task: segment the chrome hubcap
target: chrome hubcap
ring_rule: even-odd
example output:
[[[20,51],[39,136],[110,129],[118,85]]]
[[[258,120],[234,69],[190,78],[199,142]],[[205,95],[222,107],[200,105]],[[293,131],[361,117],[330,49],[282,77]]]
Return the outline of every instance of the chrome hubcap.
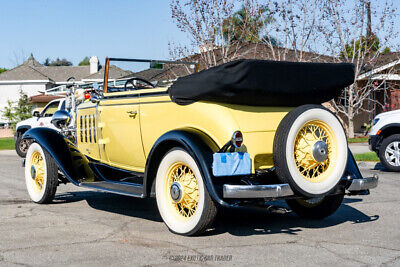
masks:
[[[180,201],[182,197],[182,188],[180,184],[176,182],[175,182],[171,185],[170,190],[170,192],[172,200],[177,203],[180,202]]]
[[[328,148],[327,144],[323,141],[318,141],[314,144],[313,149],[313,156],[316,161],[321,162],[325,161],[328,157]]]
[[[34,181],[36,177],[36,169],[32,164],[31,169],[31,177]]]
[[[24,139],[20,141],[19,147],[21,152],[26,153],[28,148],[29,148],[29,145],[28,140]]]
[[[385,150],[385,158],[388,163],[393,166],[397,166],[396,167],[400,166],[400,141],[394,141],[387,146]]]

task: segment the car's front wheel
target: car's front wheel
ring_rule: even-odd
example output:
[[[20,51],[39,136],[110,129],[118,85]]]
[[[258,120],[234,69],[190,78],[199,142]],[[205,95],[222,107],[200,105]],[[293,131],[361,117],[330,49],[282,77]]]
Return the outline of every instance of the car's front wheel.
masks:
[[[55,162],[48,152],[43,149],[38,143],[32,143],[29,148],[27,152],[25,166],[25,180],[27,189],[31,200],[37,203],[41,204],[50,203],[54,198],[56,191],[58,183],[58,168]]]
[[[198,235],[205,231],[213,221],[217,213],[217,209],[207,190],[202,177],[202,174],[198,165],[192,156],[186,151],[180,148],[175,148],[166,153],[159,165],[156,177],[156,198],[159,211],[161,216],[165,223],[172,232],[183,235]]]
[[[31,142],[29,139],[26,139],[22,138],[23,134],[21,133],[19,133],[17,138],[15,142],[15,149],[17,153],[20,157],[25,158]]]
[[[396,134],[388,137],[384,139],[380,147],[379,152],[379,156],[382,163],[387,170],[392,171],[400,171],[400,134]]]

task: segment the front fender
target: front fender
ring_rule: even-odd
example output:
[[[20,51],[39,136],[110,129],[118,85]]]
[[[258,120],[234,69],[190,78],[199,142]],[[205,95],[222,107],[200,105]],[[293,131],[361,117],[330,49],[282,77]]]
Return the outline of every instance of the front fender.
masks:
[[[217,192],[212,181],[212,168],[213,154],[216,148],[216,145],[212,146],[212,141],[208,142],[204,141],[206,137],[196,131],[184,130],[173,130],[162,135],[153,146],[149,154],[146,164],[146,168],[144,180],[144,186],[146,195],[149,195],[156,175],[158,165],[162,158],[168,150],[178,146],[183,147],[195,160],[200,167],[205,184],[208,191],[213,200],[223,206],[231,206],[222,199]]]
[[[95,175],[89,165],[90,162],[88,158],[80,152],[74,144],[58,132],[49,128],[39,127],[28,130],[23,136],[23,138],[30,139],[39,144],[49,153],[68,180],[77,186],[81,182],[93,181],[95,179]]]

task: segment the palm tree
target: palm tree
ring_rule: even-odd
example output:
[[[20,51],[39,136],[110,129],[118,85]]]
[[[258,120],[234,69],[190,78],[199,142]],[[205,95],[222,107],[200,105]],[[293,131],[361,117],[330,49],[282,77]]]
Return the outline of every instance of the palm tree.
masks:
[[[232,43],[241,42],[259,43],[264,40],[271,41],[273,44],[278,43],[275,39],[266,34],[263,38],[260,36],[263,28],[268,24],[274,21],[273,17],[269,15],[265,16],[269,9],[263,6],[254,12],[251,11],[247,6],[243,5],[240,10],[234,13],[232,17],[225,19],[223,29],[223,36],[226,42]]]

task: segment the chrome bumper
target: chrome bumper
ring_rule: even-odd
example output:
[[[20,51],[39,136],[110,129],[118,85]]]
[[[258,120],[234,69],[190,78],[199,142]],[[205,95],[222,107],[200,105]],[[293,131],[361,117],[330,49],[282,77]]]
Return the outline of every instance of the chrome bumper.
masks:
[[[289,185],[290,184],[285,184],[263,185],[233,185],[225,184],[223,188],[223,197],[226,198],[274,198],[281,197],[290,196],[294,194]]]
[[[277,198],[282,197],[293,196],[294,194],[289,185],[289,184],[260,185],[236,185],[224,184],[223,189],[223,197],[226,198]],[[352,179],[350,186],[346,189],[351,192],[362,191],[377,187],[378,181],[378,177],[376,174],[374,177],[370,177],[361,179]]]
[[[359,179],[353,179],[350,186],[346,189],[348,190],[351,191],[362,191],[364,190],[376,188],[378,184],[378,179],[379,179],[378,175],[374,175],[376,176]]]

